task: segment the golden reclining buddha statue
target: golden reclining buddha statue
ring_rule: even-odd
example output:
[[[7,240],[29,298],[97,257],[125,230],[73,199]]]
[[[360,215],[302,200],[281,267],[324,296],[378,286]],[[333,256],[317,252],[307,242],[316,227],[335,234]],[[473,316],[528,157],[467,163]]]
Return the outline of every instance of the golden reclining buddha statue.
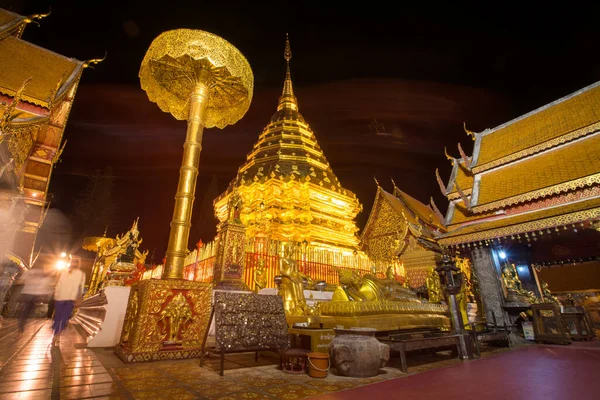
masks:
[[[333,297],[333,301],[381,301],[385,300],[394,301],[401,301],[423,303],[413,291],[404,287],[398,282],[390,278],[382,279],[378,278],[371,274],[366,274],[362,276],[355,270],[346,269],[338,271],[341,286],[336,289]]]
[[[429,303],[418,298],[414,292],[390,278],[380,279],[371,274],[360,275],[357,270],[339,269],[340,286],[334,292],[332,301],[323,301],[313,306],[308,305],[304,296],[304,287],[305,277],[298,269],[295,261],[287,253],[280,261],[281,282],[279,286],[279,294],[283,299],[288,324],[307,323],[328,328],[343,326],[344,328],[353,327],[369,327],[384,331],[420,328],[450,328],[450,322],[447,305]]]

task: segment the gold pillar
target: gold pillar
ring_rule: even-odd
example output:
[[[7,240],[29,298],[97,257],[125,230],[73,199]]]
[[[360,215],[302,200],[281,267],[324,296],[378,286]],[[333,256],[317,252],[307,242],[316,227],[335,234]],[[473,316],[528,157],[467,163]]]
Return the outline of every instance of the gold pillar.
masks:
[[[201,69],[198,75],[198,80],[190,97],[190,103],[187,132],[175,201],[166,256],[165,270],[162,276],[167,279],[183,279],[184,260],[186,256],[191,224],[192,210],[194,201],[202,143],[205,113],[208,102],[210,72],[206,69]]]
[[[208,318],[210,314],[212,283],[207,283],[183,280],[183,270],[186,253],[200,157],[203,129],[214,127],[223,128],[238,121],[248,110],[252,98],[253,76],[250,66],[239,50],[223,39],[210,33],[197,30],[179,29],[161,33],[151,44],[142,62],[139,74],[142,89],[146,91],[149,99],[179,120],[186,120],[188,124],[167,250],[165,268],[162,280],[151,279],[134,284],[129,298],[121,341],[114,351],[126,362],[135,362],[196,357],[200,355],[204,334],[208,328]]]

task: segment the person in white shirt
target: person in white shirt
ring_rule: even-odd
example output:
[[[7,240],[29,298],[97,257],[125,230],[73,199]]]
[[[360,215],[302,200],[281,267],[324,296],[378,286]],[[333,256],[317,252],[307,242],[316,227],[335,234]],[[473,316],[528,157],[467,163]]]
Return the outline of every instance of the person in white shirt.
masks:
[[[54,343],[58,343],[58,337],[67,325],[76,302],[80,302],[83,293],[86,276],[80,269],[78,265],[76,266],[71,265],[69,268],[61,273],[54,291],[55,306],[53,326],[54,336]]]

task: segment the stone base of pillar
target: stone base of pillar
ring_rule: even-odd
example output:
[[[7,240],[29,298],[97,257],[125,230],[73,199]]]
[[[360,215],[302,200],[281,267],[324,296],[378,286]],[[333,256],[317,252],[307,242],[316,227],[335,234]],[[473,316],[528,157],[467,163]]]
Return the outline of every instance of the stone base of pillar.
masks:
[[[130,363],[190,358],[200,357],[202,342],[208,327],[211,306],[212,284],[208,283],[182,280],[144,280],[133,285],[129,299],[121,339],[115,350],[115,354],[125,362]]]

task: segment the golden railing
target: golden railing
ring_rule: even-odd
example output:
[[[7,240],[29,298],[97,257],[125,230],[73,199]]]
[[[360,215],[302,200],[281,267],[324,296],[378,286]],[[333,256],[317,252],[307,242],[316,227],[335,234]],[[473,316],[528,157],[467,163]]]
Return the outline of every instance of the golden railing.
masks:
[[[339,282],[339,270],[357,270],[362,275],[369,273],[374,274],[380,278],[384,278],[389,263],[379,265],[370,260],[364,253],[356,251],[317,244],[299,243],[293,247],[291,257],[297,262],[299,271],[308,276],[315,281],[324,281],[328,284],[336,286]],[[284,243],[262,237],[247,238],[245,249],[246,253],[245,260],[244,281],[251,289],[255,288],[254,277],[255,271],[263,262],[266,275],[267,288],[275,288],[274,278],[279,274],[279,266]],[[185,260],[184,279],[206,282],[212,282],[217,250],[217,243],[213,241],[202,245],[189,253]],[[404,274],[401,262],[395,262],[394,266],[399,276]]]

